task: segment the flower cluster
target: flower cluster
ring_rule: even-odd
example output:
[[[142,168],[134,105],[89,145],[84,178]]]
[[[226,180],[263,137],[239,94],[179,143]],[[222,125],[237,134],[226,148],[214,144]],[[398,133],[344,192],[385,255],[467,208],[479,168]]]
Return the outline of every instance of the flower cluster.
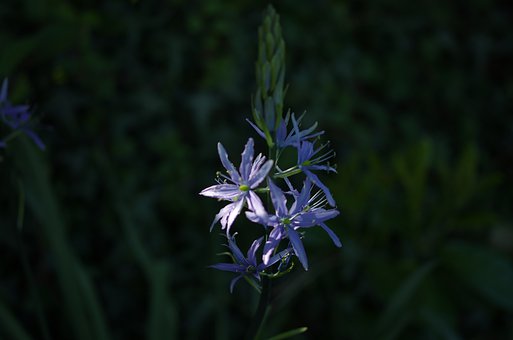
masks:
[[[291,259],[297,258],[305,270],[308,270],[308,259],[303,242],[307,229],[318,226],[325,230],[337,247],[341,247],[341,241],[325,223],[339,214],[333,197],[329,189],[317,176],[317,171],[336,172],[335,168],[329,164],[329,160],[334,157],[334,152],[330,150],[328,144],[319,144],[319,138],[324,132],[315,132],[316,125],[301,131],[302,116],[297,119],[294,114],[288,113],[271,136],[273,142],[267,157],[262,154],[254,155],[254,140],[249,138],[242,153],[240,165],[237,169],[229,159],[227,152],[221,143],[218,144],[218,154],[226,172],[218,172],[217,184],[200,191],[201,195],[228,202],[214,218],[210,230],[218,223],[225,232],[228,242],[227,246],[233,263],[220,263],[210,266],[216,269],[237,273],[230,286],[230,292],[238,280],[244,277],[257,288],[263,275],[274,279],[291,270],[294,263]],[[245,257],[234,239],[236,234],[231,231],[234,223],[243,211],[246,219],[262,227],[264,235],[253,242]],[[284,170],[278,165],[285,149],[293,149],[297,156],[293,165]],[[269,132],[264,133],[258,126],[263,125],[250,122],[258,134],[269,142]],[[299,191],[294,185],[299,174],[302,174]],[[262,255],[256,255],[260,249]],[[265,207],[263,202],[268,202]]]
[[[31,115],[28,105],[12,105],[8,98],[8,80],[4,78],[0,91],[0,117],[3,123],[12,131],[9,135],[2,139],[0,139],[0,147],[6,147],[7,142],[21,133],[23,133],[33,140],[33,141],[41,150],[45,150],[45,146],[41,139],[29,126]]]

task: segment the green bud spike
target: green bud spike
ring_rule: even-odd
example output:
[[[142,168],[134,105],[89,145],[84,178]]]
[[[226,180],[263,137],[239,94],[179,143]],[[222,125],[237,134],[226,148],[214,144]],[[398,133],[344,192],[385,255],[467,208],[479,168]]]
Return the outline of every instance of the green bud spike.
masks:
[[[279,20],[279,16],[270,4],[265,11],[262,25],[258,28],[258,57],[255,65],[256,81],[257,86],[252,106],[252,110],[255,123],[265,134],[268,146],[274,146],[275,131],[281,122],[286,91],[284,87],[285,73],[285,43],[282,36],[282,32]]]

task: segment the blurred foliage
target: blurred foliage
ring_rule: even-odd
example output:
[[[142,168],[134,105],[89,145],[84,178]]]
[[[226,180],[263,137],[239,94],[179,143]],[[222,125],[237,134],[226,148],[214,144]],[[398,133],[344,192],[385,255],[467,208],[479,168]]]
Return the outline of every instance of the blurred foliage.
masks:
[[[250,96],[254,91],[257,30],[265,4],[247,1],[107,1],[101,2],[46,0],[5,1],[0,6],[0,77],[9,76],[13,103],[30,103],[41,119],[38,131],[49,148],[42,154],[23,140],[0,152],[2,254],[0,279],[0,337],[10,339],[44,339],[43,314],[53,339],[169,339],[240,338],[258,301],[251,288],[238,287],[232,296],[228,292],[229,276],[205,267],[219,260],[221,238],[207,230],[219,205],[196,194],[211,183],[219,167],[215,144],[220,140],[233,154],[253,132],[244,119],[251,116]],[[312,270],[295,272],[276,284],[274,306],[266,336],[307,325],[308,331],[296,338],[346,339],[513,339],[513,226],[511,208],[513,200],[513,12],[510,2],[473,0],[465,2],[351,1],[316,1],[302,4],[289,0],[276,1],[287,46],[286,105],[300,113],[307,109],[306,124],[317,120],[338,152],[338,175],[331,177],[330,185],[343,215],[331,224],[345,244],[343,250],[335,249],[321,231],[306,241]],[[22,231],[17,230],[20,180],[27,199]],[[31,269],[33,281],[24,274],[24,256]]]

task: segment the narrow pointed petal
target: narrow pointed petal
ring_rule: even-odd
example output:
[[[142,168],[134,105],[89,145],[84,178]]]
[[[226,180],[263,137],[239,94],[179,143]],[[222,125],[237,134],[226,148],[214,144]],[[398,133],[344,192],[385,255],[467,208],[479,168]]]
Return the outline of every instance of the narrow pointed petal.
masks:
[[[278,147],[283,148],[288,145],[284,145],[286,144],[286,124],[285,120],[282,120],[276,131],[276,139]]]
[[[318,124],[316,121],[311,127],[304,130],[300,132],[300,137],[303,139],[311,133],[317,128]],[[322,131],[315,134],[316,135],[322,134],[325,131]]]
[[[272,160],[268,160],[259,170],[253,173],[251,173],[248,182],[249,187],[252,189],[256,188],[267,176],[273,165],[273,161]]]
[[[45,149],[45,145],[39,136],[31,130],[29,129],[23,129],[23,131],[28,137],[32,139],[39,149],[44,151]]]
[[[286,201],[285,195],[284,195],[282,191],[279,187],[275,185],[271,179],[268,180],[269,186],[271,199],[276,210],[276,214],[279,216],[283,216],[287,214]]]
[[[230,236],[228,236],[229,250],[230,248],[231,252],[235,259],[238,264],[246,265],[248,263],[247,262],[243,254],[236,244],[234,238]]]
[[[6,100],[7,99],[8,83],[8,78],[4,78],[0,92],[0,102],[2,102]]]
[[[238,264],[230,263],[216,263],[218,264],[210,265],[209,268],[211,268],[216,269],[224,271],[235,272],[239,273],[247,271],[246,270],[246,266]]]
[[[221,143],[218,143],[218,151],[220,158],[221,161],[231,178],[235,183],[239,183],[240,181],[240,177],[236,169],[233,164],[229,161],[228,156],[226,151]]]
[[[264,246],[263,253],[263,260],[264,264],[268,265],[273,254],[274,250],[279,244],[283,237],[283,227],[279,226],[273,229],[270,234],[269,237]]]
[[[311,165],[307,168],[314,170],[324,171],[337,173],[336,169],[328,165]]]
[[[254,151],[254,142],[252,138],[249,138],[247,143],[246,144],[243,152],[241,156],[241,163],[239,169],[240,174],[242,178],[244,181],[248,180],[250,175],[250,171],[252,166]]]
[[[295,118],[295,114],[292,114],[292,121],[294,133],[295,141],[294,141],[298,147],[300,144],[300,133],[298,121]]]
[[[210,232],[211,232],[215,224],[222,219],[226,220],[227,217],[232,209],[233,209],[234,203],[230,203],[221,209],[215,217],[210,227]],[[225,226],[225,223],[222,223],[222,227],[224,230]]]
[[[302,213],[302,214],[296,217],[293,221],[295,227],[299,227],[304,228],[312,227],[320,224],[339,215],[339,211],[334,209],[327,210],[323,209],[315,209],[317,210]]]
[[[23,115],[15,118],[20,118],[17,120],[26,121],[30,116],[31,115],[27,112],[30,108],[30,106],[28,105],[18,105],[14,106],[10,106],[4,107],[3,111],[5,115],[9,116],[13,116],[18,115],[23,113]]]
[[[282,251],[271,257],[267,265],[265,266],[267,267],[271,266],[279,261],[286,256],[291,253],[291,249],[286,249]]]
[[[312,143],[307,141],[303,141],[300,145],[298,149],[298,164],[300,165],[307,161],[309,161],[312,156],[314,153],[314,147]]]
[[[308,270],[308,262],[305,250],[299,235],[293,228],[288,228],[287,232],[292,246],[296,255],[303,266],[305,270]]]
[[[242,275],[238,275],[238,276],[231,280],[230,287],[230,293],[233,293],[233,288],[234,290],[235,284],[244,276]]]
[[[247,256],[247,262],[251,265],[256,266],[256,253],[259,248],[260,247],[263,240],[263,237],[260,237],[260,238],[254,241],[253,242],[248,251]]]
[[[227,234],[229,234],[229,230],[231,226],[242,209],[245,199],[246,198],[240,198],[239,200],[233,203],[233,208],[230,212],[227,219],[226,224],[225,226],[227,230],[226,229]]]
[[[308,169],[304,168],[303,170],[306,176],[318,187],[323,191],[329,204],[334,207],[336,206],[336,203],[331,194],[329,190],[320,180],[315,174],[308,170]]]
[[[204,189],[199,194],[204,196],[221,199],[227,200],[231,200],[240,195],[241,193],[237,185],[229,184],[221,184],[217,185],[214,185]]]
[[[263,131],[260,129],[252,122],[248,119],[245,120],[254,128],[258,135],[259,134],[262,138],[266,139],[266,137]]]
[[[295,214],[299,212],[307,205],[310,198],[311,190],[311,182],[309,178],[307,177],[303,185],[303,187],[301,191],[297,197],[294,203],[291,207],[290,212],[291,215]]]
[[[340,240],[337,235],[333,232],[333,230],[329,228],[326,224],[322,223],[319,225],[326,231],[333,241],[336,246],[340,248],[342,245]]]

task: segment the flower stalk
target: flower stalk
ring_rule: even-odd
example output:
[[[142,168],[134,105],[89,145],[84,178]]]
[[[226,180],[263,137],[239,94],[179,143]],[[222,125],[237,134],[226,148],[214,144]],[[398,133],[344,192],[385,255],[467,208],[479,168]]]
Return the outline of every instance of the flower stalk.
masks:
[[[273,7],[268,6],[263,23],[259,30],[259,51],[256,67],[257,89],[252,102],[253,121],[247,120],[258,135],[266,141],[268,154],[254,155],[255,141],[249,137],[241,156],[240,166],[236,167],[229,159],[228,151],[218,142],[218,153],[222,164],[226,171],[217,173],[217,183],[201,191],[200,195],[214,198],[227,203],[216,215],[211,225],[211,230],[219,223],[226,234],[228,253],[231,262],[213,264],[211,268],[235,273],[230,285],[231,293],[242,277],[260,292],[259,302],[247,334],[247,339],[258,339],[271,308],[272,280],[287,275],[295,266],[295,262],[299,262],[304,270],[308,270],[308,257],[303,243],[310,228],[319,227],[325,231],[337,247],[342,247],[337,235],[325,223],[338,216],[339,212],[330,191],[315,173],[319,171],[337,172],[329,162],[335,155],[327,143],[318,142],[325,131],[316,131],[317,123],[303,130],[301,125],[304,114],[298,118],[290,111],[283,117],[283,101],[286,90],[284,86],[285,68],[285,46],[281,33],[279,17]],[[252,242],[246,254],[242,252],[235,239],[237,232],[233,232],[237,219],[244,214],[246,219],[262,228],[262,236]],[[280,156],[285,149],[293,149],[297,156],[297,163],[282,171],[279,165]],[[302,186],[298,188],[296,179],[302,179]],[[262,195],[266,202],[264,207]]]

